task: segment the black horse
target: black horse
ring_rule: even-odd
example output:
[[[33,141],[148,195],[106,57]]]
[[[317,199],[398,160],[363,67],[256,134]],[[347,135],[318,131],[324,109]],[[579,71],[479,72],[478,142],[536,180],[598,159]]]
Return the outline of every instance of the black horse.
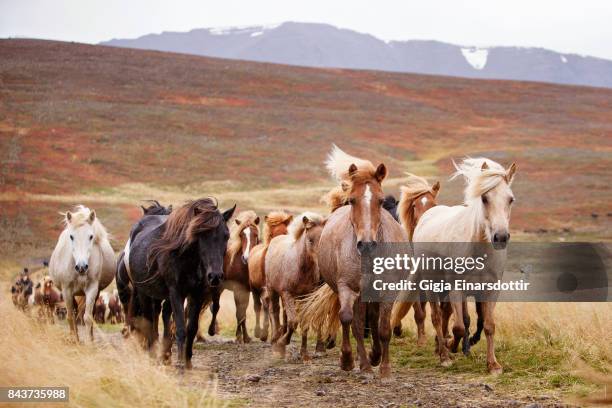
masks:
[[[124,260],[124,251],[121,251],[118,258],[116,274],[116,283],[119,297],[126,315],[124,333],[126,336],[135,329],[135,323],[134,319],[142,316],[139,306],[140,302],[136,298],[136,294],[130,281],[128,272]],[[141,205],[143,212],[143,217],[151,215],[169,215],[172,211],[172,204],[167,207],[163,206],[156,200],[149,200],[150,205],[146,207]],[[137,224],[133,224],[132,231],[136,228]]]
[[[384,199],[382,206],[382,207],[390,213],[397,222],[399,222],[398,205],[399,203],[396,198],[392,195],[387,195]]]
[[[143,217],[136,225],[130,235],[129,267],[133,286],[138,294],[142,314],[150,329],[146,335],[147,341],[150,347],[154,340],[154,323],[159,314],[158,303],[168,299],[170,307],[163,312],[164,327],[164,339],[167,345],[170,338],[170,311],[176,326],[176,337],[179,365],[185,364],[187,368],[191,368],[192,346],[197,331],[200,310],[211,289],[217,287],[223,279],[223,260],[229,235],[229,231],[226,223],[232,216],[236,206],[221,213],[212,199],[206,198],[189,202],[168,215],[151,215]],[[186,324],[184,310],[184,299],[188,299],[188,315]]]

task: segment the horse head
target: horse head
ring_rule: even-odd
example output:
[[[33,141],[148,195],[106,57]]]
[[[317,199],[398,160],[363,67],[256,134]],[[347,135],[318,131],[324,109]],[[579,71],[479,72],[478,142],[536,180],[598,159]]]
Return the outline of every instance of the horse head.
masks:
[[[74,214],[69,211],[65,214],[66,234],[68,237],[72,255],[75,265],[75,270],[81,275],[86,274],[89,268],[89,260],[92,248],[94,243],[95,233],[94,223],[96,219],[95,211],[82,207]]]

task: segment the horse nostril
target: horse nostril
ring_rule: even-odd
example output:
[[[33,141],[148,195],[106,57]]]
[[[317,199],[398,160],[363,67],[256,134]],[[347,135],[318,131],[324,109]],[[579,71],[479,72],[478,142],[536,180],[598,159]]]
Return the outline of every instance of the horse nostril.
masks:
[[[358,241],[357,244],[357,249],[360,253],[363,249],[363,243],[362,241]]]
[[[83,270],[86,271],[88,270],[88,264],[84,264],[83,266]]]
[[[75,265],[75,269],[78,273],[80,269],[78,265]]]

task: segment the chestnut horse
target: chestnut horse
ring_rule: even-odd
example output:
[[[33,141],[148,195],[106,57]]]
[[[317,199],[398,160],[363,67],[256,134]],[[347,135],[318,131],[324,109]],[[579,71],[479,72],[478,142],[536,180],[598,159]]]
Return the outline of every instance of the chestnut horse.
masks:
[[[277,236],[271,240],[265,258],[266,290],[268,301],[268,308],[272,313],[272,337],[273,349],[284,356],[286,346],[290,343],[292,335],[297,327],[296,298],[310,293],[319,286],[320,277],[318,268],[317,249],[325,220],[321,215],[311,212],[305,212],[293,220],[289,227],[289,234]],[[308,328],[302,328],[301,356],[305,362],[310,360],[307,348],[307,340]],[[282,300],[287,319],[285,332],[281,329],[279,316],[280,312],[279,295]],[[325,346],[318,331],[316,352],[325,352]]]
[[[253,295],[255,315],[255,336],[265,342],[267,340],[269,328],[269,312],[264,292],[266,282],[265,269],[265,255],[272,239],[277,236],[288,234],[288,225],[292,222],[293,216],[283,211],[271,211],[264,219],[263,238],[263,242],[252,248],[248,261],[249,283]],[[263,328],[260,325],[260,319],[262,304],[264,309]]]
[[[326,164],[348,198],[349,205],[340,207],[329,216],[322,231],[318,253],[319,272],[326,284],[299,301],[301,326],[317,328],[321,322],[326,322],[328,326],[323,328],[327,333],[336,334],[338,318],[342,326],[341,369],[351,371],[354,365],[350,335],[351,325],[357,345],[361,372],[372,373],[372,366],[380,365],[380,374],[382,378],[390,377],[389,344],[391,335],[390,316],[392,304],[374,302],[366,303],[360,301],[361,279],[361,256],[368,253],[380,242],[407,242],[407,235],[390,213],[382,208],[384,197],[381,184],[388,172],[384,164],[374,167],[371,162],[348,155],[334,145]],[[372,352],[367,357],[364,343],[364,324],[368,313],[372,336]]]
[[[450,207],[441,205],[432,208],[423,215],[414,232],[414,252],[426,251],[427,243],[441,243],[436,249],[437,253],[463,257],[482,256],[482,251],[486,250],[487,263],[501,265],[502,274],[506,256],[506,247],[510,237],[509,226],[511,209],[514,198],[511,186],[516,170],[514,162],[507,170],[492,160],[481,158],[464,160],[460,165],[455,165],[457,170],[452,177],[464,176],[466,183],[464,194],[464,205]],[[441,302],[450,299],[452,310],[455,315],[452,340],[450,346],[451,351],[456,352],[459,342],[463,341],[464,353],[469,353],[469,322],[464,319],[464,297],[471,294],[452,291],[445,294],[431,293],[432,323],[436,331],[437,352],[443,365],[447,366],[452,363],[449,356],[442,325]],[[497,374],[502,373],[502,367],[496,360],[494,346],[495,323],[493,314],[495,302],[477,302],[477,311],[487,338],[487,367],[490,373]],[[484,244],[476,252],[471,245],[458,254],[449,243],[464,243],[471,242]]]
[[[408,234],[409,241],[412,241],[413,234],[417,224],[422,215],[428,210],[437,204],[436,200],[440,187],[439,180],[432,186],[423,178],[407,172],[407,183],[400,188],[401,194],[397,212],[398,212],[401,224]],[[426,302],[405,302],[397,301],[393,307],[391,320],[391,324],[393,331],[396,336],[401,336],[402,330],[401,320],[406,316],[412,306],[414,306],[414,317],[417,328],[417,343],[420,347],[426,343],[425,331],[424,324],[426,316],[425,309]]]

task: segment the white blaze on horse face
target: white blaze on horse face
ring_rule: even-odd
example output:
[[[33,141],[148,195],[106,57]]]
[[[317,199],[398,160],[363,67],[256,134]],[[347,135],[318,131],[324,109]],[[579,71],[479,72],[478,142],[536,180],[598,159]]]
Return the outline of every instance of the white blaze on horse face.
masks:
[[[424,195],[423,197],[422,195],[421,202],[423,206],[426,206],[428,202],[428,199],[426,195]]]
[[[371,210],[372,200],[372,192],[369,184],[367,184],[364,192],[363,199],[363,204],[364,226],[364,230],[369,233],[371,229],[371,214],[372,208]]]
[[[244,236],[245,234],[246,240],[246,247],[244,251],[243,252],[243,257],[246,262],[248,259],[251,246],[250,231],[250,227],[246,227],[243,231]]]
[[[71,225],[68,229],[69,236],[74,262],[77,267],[87,269],[89,265],[89,261],[91,250],[93,246],[94,236],[94,228],[90,223],[86,222],[76,228]]]

